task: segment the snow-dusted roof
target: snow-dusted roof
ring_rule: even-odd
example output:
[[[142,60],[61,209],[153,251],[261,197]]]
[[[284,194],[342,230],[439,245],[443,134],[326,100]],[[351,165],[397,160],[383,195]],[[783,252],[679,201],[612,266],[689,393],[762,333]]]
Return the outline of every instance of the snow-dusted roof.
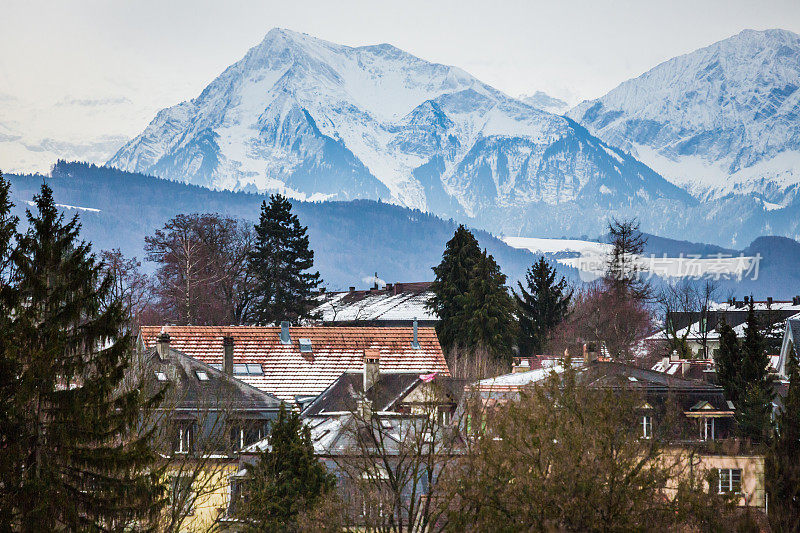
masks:
[[[322,303],[314,310],[320,314],[324,323],[362,322],[409,322],[415,319],[423,323],[437,322],[438,318],[426,305],[433,294],[427,291],[429,283],[399,283],[382,289],[329,293],[321,296]]]

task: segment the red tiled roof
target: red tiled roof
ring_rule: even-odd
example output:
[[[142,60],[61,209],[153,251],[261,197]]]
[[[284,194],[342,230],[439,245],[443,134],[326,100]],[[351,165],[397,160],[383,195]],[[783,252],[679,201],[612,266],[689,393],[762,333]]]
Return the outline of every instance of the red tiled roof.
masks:
[[[207,364],[223,364],[223,336],[234,337],[234,363],[253,363],[262,365],[264,375],[236,375],[238,379],[285,400],[293,400],[296,395],[317,396],[345,371],[363,371],[364,351],[372,348],[380,351],[380,372],[436,372],[449,377],[449,371],[434,328],[420,327],[418,333],[419,349],[412,348],[412,327],[290,327],[291,345],[285,345],[280,343],[280,327],[244,326],[165,326],[163,330],[170,335],[170,346]],[[146,348],[153,348],[162,326],[142,326],[141,338]],[[299,338],[309,338],[312,344],[312,353],[300,353]]]

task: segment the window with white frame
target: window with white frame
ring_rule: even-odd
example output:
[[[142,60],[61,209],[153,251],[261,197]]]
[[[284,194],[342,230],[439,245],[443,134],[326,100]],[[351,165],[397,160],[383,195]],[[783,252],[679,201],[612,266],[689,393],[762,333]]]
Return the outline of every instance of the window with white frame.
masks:
[[[652,436],[652,415],[646,414],[642,416],[642,437],[649,440]]]
[[[718,471],[718,490],[720,494],[727,493],[737,494],[741,492],[742,472],[742,469],[720,468]]]
[[[702,428],[702,434],[703,440],[715,440],[715,418],[705,417],[701,420],[703,421]]]
[[[178,423],[176,428],[175,453],[189,453],[192,451],[194,431],[193,423],[184,421]]]

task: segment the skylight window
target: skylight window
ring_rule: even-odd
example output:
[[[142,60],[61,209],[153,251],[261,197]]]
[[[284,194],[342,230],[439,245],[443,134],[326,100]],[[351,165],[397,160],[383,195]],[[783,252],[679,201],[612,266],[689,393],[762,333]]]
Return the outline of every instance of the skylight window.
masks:
[[[300,338],[299,341],[299,345],[301,353],[310,353],[313,351],[312,348],[312,344],[311,339],[307,338]]]
[[[198,380],[203,381],[208,381],[209,379],[207,372],[198,370],[196,373]]]
[[[247,364],[234,364],[233,366],[233,370],[234,374],[248,374]]]
[[[234,374],[243,375],[263,375],[263,370],[261,364],[246,363],[241,363],[239,364],[234,364],[233,367]]]
[[[166,373],[160,371],[156,371],[155,373],[156,379],[160,382],[164,382],[168,381]]]
[[[261,365],[259,364],[247,364],[247,373],[251,375],[261,375],[263,374],[263,370]]]

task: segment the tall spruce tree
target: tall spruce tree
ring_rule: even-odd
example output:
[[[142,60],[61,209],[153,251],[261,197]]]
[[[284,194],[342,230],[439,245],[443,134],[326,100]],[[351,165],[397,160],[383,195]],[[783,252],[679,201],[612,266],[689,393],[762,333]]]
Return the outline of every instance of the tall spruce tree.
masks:
[[[278,417],[269,437],[269,446],[261,452],[255,464],[247,466],[246,495],[239,514],[246,531],[259,532],[291,532],[299,530],[297,522],[298,516],[312,507],[327,493],[335,488],[335,478],[315,456],[309,428],[302,423],[298,413],[285,410],[282,405]]]
[[[0,451],[0,494],[0,531],[8,531],[14,529],[15,518],[15,489],[19,487],[19,458],[18,449],[14,444],[22,429],[22,414],[15,400],[19,362],[12,348],[15,341],[12,333],[13,314],[18,305],[18,293],[11,284],[11,268],[12,244],[18,220],[10,213],[13,205],[10,199],[10,185],[0,173],[0,332],[0,381]]]
[[[435,279],[430,288],[433,295],[428,304],[431,310],[440,318],[436,328],[439,341],[446,352],[450,352],[453,348],[470,344],[469,332],[461,320],[464,315],[465,298],[468,292],[474,269],[481,259],[481,253],[476,237],[463,225],[459,225],[453,236],[446,244],[441,263],[433,268]]]
[[[766,344],[764,338],[763,326],[756,317],[754,304],[751,296],[744,330],[745,336],[740,345],[741,350],[740,363],[736,377],[737,397],[738,401],[736,417],[740,432],[744,436],[757,441],[763,441],[768,439],[771,425],[771,416],[773,393],[773,383],[769,371],[769,357],[766,351]]]
[[[783,532],[800,532],[800,366],[793,346],[789,352],[786,364],[786,370],[789,380],[788,390],[783,400],[783,406],[777,418],[775,436],[766,459],[766,480],[769,499],[769,517],[773,530]]]
[[[489,354],[497,362],[510,366],[513,358],[512,349],[516,336],[515,306],[506,286],[506,278],[491,255],[484,250],[473,270],[467,293],[464,296],[464,306],[457,318],[466,331],[465,347]]]
[[[4,393],[12,395],[16,434],[2,434],[3,455],[17,466],[12,475],[1,482],[6,517],[16,530],[33,531],[120,529],[127,525],[146,530],[156,520],[162,501],[160,471],[153,467],[157,458],[150,445],[152,433],[138,429],[141,412],[155,406],[161,397],[143,398],[137,387],[123,384],[132,351],[132,337],[125,329],[125,311],[119,302],[103,305],[113,280],[103,276],[88,244],[79,240],[78,216],[68,222],[57,212],[50,188],[43,184],[40,195],[34,197],[36,213],[28,212],[29,230],[17,237],[18,245],[13,253],[15,301],[1,313],[12,317],[3,333],[2,360],[12,361],[16,372],[4,378]]]
[[[319,272],[312,272],[314,253],[309,247],[307,228],[301,225],[297,216],[293,214],[291,202],[281,195],[271,195],[269,204],[263,201],[259,222],[255,227],[256,235],[254,249],[249,258],[249,268],[254,280],[253,300],[250,321],[259,324],[272,324],[287,320],[295,323],[309,317],[316,304],[311,295],[322,283]]]
[[[718,379],[720,384],[725,389],[726,395],[732,402],[737,403],[739,390],[738,385],[738,374],[741,363],[741,353],[739,342],[733,329],[723,318],[719,327],[720,346],[719,351],[715,356],[715,361]]]
[[[526,287],[518,282],[519,294],[514,293],[519,321],[518,347],[521,355],[528,356],[541,352],[545,346],[548,336],[553,329],[565,319],[573,292],[567,289],[567,280],[562,276],[560,280],[556,281],[557,270],[550,266],[543,256],[538,261],[531,266],[526,273]]]

